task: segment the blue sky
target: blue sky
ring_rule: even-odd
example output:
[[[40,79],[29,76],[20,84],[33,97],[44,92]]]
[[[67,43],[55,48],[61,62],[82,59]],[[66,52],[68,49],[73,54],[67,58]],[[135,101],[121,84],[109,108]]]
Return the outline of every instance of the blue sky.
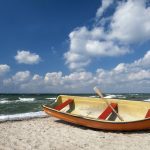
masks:
[[[67,0],[25,0],[27,1],[19,0],[1,0],[0,3],[0,92],[31,93],[45,93],[72,92],[76,93],[83,92],[93,92],[93,86],[97,85],[107,92],[149,92],[150,90],[150,32],[150,15],[149,0],[138,0],[140,1],[132,0],[123,1],[125,0],[72,0],[73,1]]]

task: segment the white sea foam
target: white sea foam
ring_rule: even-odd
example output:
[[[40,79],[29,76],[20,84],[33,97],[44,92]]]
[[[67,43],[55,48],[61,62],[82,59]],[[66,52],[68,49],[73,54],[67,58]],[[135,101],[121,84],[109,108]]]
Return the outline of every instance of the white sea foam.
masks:
[[[35,98],[23,98],[19,97],[19,101],[17,100],[15,101],[17,101],[20,102],[18,101],[25,102],[31,102],[35,100]]]
[[[2,99],[0,99],[0,104],[8,104],[12,103],[25,102],[32,102],[36,99],[34,98],[20,98],[20,96],[18,100],[11,100],[11,101],[4,98]]]
[[[9,101],[8,98],[1,98],[0,100],[0,104],[9,104],[13,102],[11,101]]]
[[[99,96],[88,96],[92,98],[97,98]]]
[[[131,93],[130,95],[134,96],[138,96],[140,94],[136,93]]]
[[[116,95],[108,95],[103,98],[110,98],[111,99],[112,98],[116,98]]]
[[[150,99],[147,99],[143,101],[150,102]]]
[[[127,98],[123,95],[116,95],[110,94],[106,94],[106,96],[104,98],[112,99],[117,98],[124,98],[122,99]],[[94,98],[100,97],[98,96],[88,96]]]
[[[37,112],[33,112],[25,113],[10,115],[0,115],[0,122],[8,121],[19,120],[24,120],[33,118],[37,118],[48,117],[48,116],[44,111],[41,111]]]
[[[5,100],[0,100],[0,104],[7,104],[11,103],[11,101]]]
[[[121,95],[114,95],[108,94],[108,95],[103,98],[107,98],[110,99],[117,98],[127,98],[125,96]]]
[[[52,97],[50,98],[46,98],[44,99],[51,100],[56,100],[56,97]]]

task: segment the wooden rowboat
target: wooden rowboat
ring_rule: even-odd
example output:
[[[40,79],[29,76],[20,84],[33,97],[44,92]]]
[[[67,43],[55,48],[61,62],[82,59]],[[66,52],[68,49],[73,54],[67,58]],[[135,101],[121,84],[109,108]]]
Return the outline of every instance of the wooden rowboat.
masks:
[[[150,102],[124,100],[112,99],[107,100],[111,106],[105,105],[107,104],[103,101],[104,100],[99,98],[85,97],[63,95],[62,95],[60,95],[52,105],[48,106],[43,105],[43,110],[48,114],[68,122],[88,127],[98,129],[108,130],[123,131],[142,130],[146,130],[150,129]],[[125,121],[120,121],[116,114],[117,113],[114,113],[111,107],[112,107],[113,107],[124,120]]]

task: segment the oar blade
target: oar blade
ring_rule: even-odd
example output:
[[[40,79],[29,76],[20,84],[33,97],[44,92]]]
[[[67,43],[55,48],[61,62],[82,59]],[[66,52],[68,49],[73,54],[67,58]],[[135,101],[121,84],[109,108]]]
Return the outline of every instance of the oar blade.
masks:
[[[102,98],[104,98],[102,93],[101,90],[100,90],[96,87],[92,88],[94,89],[95,93],[101,97]]]

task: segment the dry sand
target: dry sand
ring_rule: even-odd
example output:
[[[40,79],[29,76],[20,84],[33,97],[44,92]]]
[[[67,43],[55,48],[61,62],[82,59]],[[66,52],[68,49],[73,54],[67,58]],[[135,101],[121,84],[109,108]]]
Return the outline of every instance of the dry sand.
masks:
[[[79,126],[73,125],[52,117],[46,118],[38,118],[29,120],[17,121],[12,121],[0,123],[0,150],[84,150],[98,150],[102,149],[107,150],[111,149],[112,150],[128,150],[126,149],[135,150],[150,150],[150,131],[128,132],[109,132],[97,130],[92,129]]]

